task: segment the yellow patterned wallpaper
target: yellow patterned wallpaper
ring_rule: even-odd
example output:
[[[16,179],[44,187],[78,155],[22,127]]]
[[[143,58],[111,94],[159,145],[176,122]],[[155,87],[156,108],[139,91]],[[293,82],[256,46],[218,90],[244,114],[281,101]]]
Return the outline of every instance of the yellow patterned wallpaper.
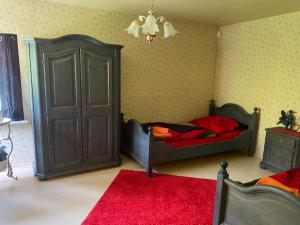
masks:
[[[261,118],[259,135],[257,156],[262,158],[265,134],[264,128],[276,126],[280,113],[281,109],[287,110],[292,109],[297,112],[300,117],[300,12],[295,13],[227,26],[221,28],[221,37],[218,42],[216,74],[215,95],[217,103],[221,104],[229,101],[238,103],[244,106],[250,112],[255,105],[261,108]]]
[[[50,38],[72,33],[80,33],[89,35],[105,42],[125,45],[122,51],[122,110],[127,118],[136,118],[142,121],[155,120],[182,121],[190,119],[198,115],[207,113],[209,101],[213,96],[216,50],[216,28],[186,21],[172,21],[180,34],[167,40],[158,37],[150,47],[143,38],[136,39],[127,34],[124,30],[137,15],[130,16],[85,8],[49,3],[39,0],[0,0],[0,33],[17,33],[19,40],[19,48],[24,105],[26,118],[30,119],[30,112],[29,83],[27,69],[27,63],[25,46],[22,41],[24,37],[43,37]],[[147,13],[146,9],[142,13]]]

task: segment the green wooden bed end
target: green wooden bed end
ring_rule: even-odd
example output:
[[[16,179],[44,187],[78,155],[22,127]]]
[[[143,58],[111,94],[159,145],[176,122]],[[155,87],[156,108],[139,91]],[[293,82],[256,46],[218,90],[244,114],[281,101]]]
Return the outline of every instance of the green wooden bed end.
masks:
[[[282,189],[265,185],[255,185],[258,180],[256,180],[246,183],[235,182],[230,179],[227,171],[228,161],[221,161],[221,168],[217,176],[217,182],[215,198],[215,204],[213,221],[213,225],[299,225],[300,221],[300,198]]]
[[[254,155],[256,145],[259,119],[259,111],[257,107],[252,114],[248,113],[239,105],[231,103],[226,104],[220,107],[216,107],[215,102],[212,100],[209,107],[209,115],[218,115],[227,116],[235,119],[248,127],[247,130],[243,131],[240,135],[231,140],[218,141],[213,143],[199,144],[181,147],[173,147],[161,140],[156,140],[152,134],[152,128],[150,127],[148,131],[144,131],[139,121],[132,119],[123,124],[123,146],[122,150],[142,165],[145,169],[149,176],[151,176],[153,165],[177,160],[190,158],[218,153],[228,151],[247,148],[249,157]]]

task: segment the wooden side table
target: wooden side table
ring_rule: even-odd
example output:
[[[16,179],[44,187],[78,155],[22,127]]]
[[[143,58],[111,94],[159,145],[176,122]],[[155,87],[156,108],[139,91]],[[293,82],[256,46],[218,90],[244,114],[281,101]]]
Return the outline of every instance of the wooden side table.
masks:
[[[300,133],[291,130],[287,130],[281,127],[276,127],[272,128],[266,128],[266,135],[263,159],[260,164],[260,168],[266,168],[270,169],[275,172],[291,169],[291,168],[300,167]]]
[[[17,180],[17,176],[16,178],[13,174],[13,171],[12,166],[10,162],[10,157],[13,151],[14,146],[11,137],[11,129],[10,124],[12,120],[8,118],[1,118],[0,121],[0,127],[4,127],[7,126],[8,131],[6,136],[2,138],[0,136],[0,141],[9,141],[10,143],[10,150],[7,157],[7,167],[8,165],[7,171],[7,175],[9,178],[13,178],[13,179]]]

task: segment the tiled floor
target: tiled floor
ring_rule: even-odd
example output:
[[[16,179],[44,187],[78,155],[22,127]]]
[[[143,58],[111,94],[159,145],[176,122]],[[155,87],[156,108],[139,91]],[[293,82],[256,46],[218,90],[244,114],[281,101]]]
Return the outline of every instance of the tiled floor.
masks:
[[[43,182],[38,182],[32,175],[32,170],[28,167],[20,168],[15,170],[15,174],[19,177],[19,181],[13,181],[6,178],[4,173],[0,173],[0,225],[79,225],[107,188],[118,172],[122,169],[128,169],[141,170],[142,168],[135,162],[127,157],[123,156],[123,162],[121,167],[109,168],[87,173],[53,179]],[[219,167],[218,162],[223,159],[229,160],[229,173],[231,178],[242,181],[248,181],[263,176],[272,174],[267,170],[263,170],[259,168],[259,158],[248,157],[240,152],[233,152],[209,156],[169,163],[155,167],[158,172],[179,175],[215,179]]]

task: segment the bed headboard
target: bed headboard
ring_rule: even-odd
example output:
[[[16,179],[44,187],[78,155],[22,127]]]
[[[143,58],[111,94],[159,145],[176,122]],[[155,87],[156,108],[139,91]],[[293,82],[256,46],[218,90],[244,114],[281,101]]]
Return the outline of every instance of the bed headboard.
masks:
[[[256,145],[258,130],[260,115],[260,109],[256,107],[254,108],[254,112],[252,113],[248,113],[244,108],[237,104],[229,103],[223,105],[219,107],[217,107],[214,100],[211,100],[211,102],[209,108],[209,115],[214,115],[225,116],[230,117],[235,119],[241,123],[247,125],[249,130],[252,132],[251,143],[253,151],[252,149],[249,154],[249,155],[253,155]]]
[[[255,107],[253,113],[251,114],[247,112],[244,108],[239,105],[231,103],[228,103],[223,105],[219,107],[216,106],[214,100],[211,100],[211,102],[209,108],[209,115],[214,115],[225,116],[230,117],[235,119],[241,123],[246,125],[249,127],[254,127],[254,125],[258,122],[259,116],[259,108]]]

